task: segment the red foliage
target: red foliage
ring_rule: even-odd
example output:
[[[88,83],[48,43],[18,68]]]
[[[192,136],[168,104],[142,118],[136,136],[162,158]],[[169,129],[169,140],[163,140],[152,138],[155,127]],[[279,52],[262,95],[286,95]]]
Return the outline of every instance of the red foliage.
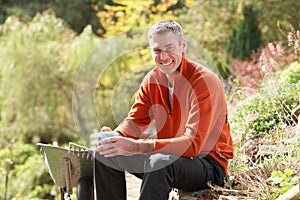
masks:
[[[273,43],[269,43],[268,45],[264,47],[253,53],[250,59],[248,60],[241,61],[237,59],[231,58],[230,59],[232,66],[232,71],[239,77],[240,81],[242,87],[246,87],[256,89],[259,87],[261,80],[271,73],[283,68],[297,59],[297,55],[292,52],[286,52],[280,42],[275,45]]]

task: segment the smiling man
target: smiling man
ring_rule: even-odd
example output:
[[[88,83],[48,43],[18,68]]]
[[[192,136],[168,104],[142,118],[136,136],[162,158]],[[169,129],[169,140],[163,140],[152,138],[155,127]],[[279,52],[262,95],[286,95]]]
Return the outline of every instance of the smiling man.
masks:
[[[108,127],[103,127],[101,131],[114,132],[117,136],[104,139],[95,147],[97,151],[94,168],[95,195],[97,199],[110,200],[117,200],[126,199],[126,184],[124,171],[128,171],[143,180],[139,200],[167,200],[170,190],[174,188],[189,191],[193,191],[208,188],[207,181],[222,186],[227,173],[228,159],[233,158],[233,148],[229,125],[227,118],[227,105],[222,86],[217,77],[205,67],[190,60],[185,56],[186,42],[183,36],[181,27],[177,22],[169,20],[163,20],[150,27],[148,34],[148,38],[153,58],[156,65],[145,77],[140,87],[135,101],[128,115],[120,125],[113,131]],[[157,135],[155,139],[143,139],[144,131],[155,121]]]

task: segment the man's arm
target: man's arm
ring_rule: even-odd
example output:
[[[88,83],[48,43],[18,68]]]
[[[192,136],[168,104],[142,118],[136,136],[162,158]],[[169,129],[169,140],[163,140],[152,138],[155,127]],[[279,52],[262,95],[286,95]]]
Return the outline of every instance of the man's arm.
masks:
[[[114,137],[108,138],[103,140],[100,145],[96,149],[100,154],[105,156],[106,157],[111,157],[119,155],[128,156],[134,155],[137,154],[145,154],[153,152],[154,148],[154,141],[152,140],[146,140],[140,139],[136,140],[131,138],[121,137],[123,136],[116,136],[118,137]]]

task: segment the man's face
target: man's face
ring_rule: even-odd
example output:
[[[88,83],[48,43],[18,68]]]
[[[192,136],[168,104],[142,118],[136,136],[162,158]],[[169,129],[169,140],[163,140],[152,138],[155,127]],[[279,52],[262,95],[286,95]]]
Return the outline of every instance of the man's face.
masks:
[[[154,34],[149,40],[149,44],[151,49],[152,55],[158,67],[164,74],[168,75],[172,75],[177,69],[181,63],[183,52],[184,54],[185,46],[185,40],[182,40],[181,45],[176,35],[172,32],[167,32],[169,33],[158,34]]]

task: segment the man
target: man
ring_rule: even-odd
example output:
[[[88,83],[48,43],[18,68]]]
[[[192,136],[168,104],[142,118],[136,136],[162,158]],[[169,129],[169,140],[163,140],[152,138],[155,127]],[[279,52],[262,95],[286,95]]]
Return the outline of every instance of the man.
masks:
[[[95,193],[97,199],[110,200],[117,200],[126,199],[126,183],[124,173],[125,169],[143,180],[139,200],[167,200],[170,190],[174,188],[190,191],[207,188],[207,182],[223,186],[228,166],[228,159],[233,158],[233,148],[229,125],[227,119],[227,106],[221,83],[214,74],[204,67],[185,58],[186,42],[183,36],[181,26],[176,22],[169,20],[162,20],[151,27],[148,33],[148,38],[153,58],[156,65],[145,77],[140,87],[135,101],[127,117],[113,132],[119,136],[104,139],[96,148],[96,160],[94,168],[94,175]],[[157,135],[156,139],[142,139],[145,131],[154,121],[156,127]],[[112,131],[109,127],[103,127],[101,131]]]

